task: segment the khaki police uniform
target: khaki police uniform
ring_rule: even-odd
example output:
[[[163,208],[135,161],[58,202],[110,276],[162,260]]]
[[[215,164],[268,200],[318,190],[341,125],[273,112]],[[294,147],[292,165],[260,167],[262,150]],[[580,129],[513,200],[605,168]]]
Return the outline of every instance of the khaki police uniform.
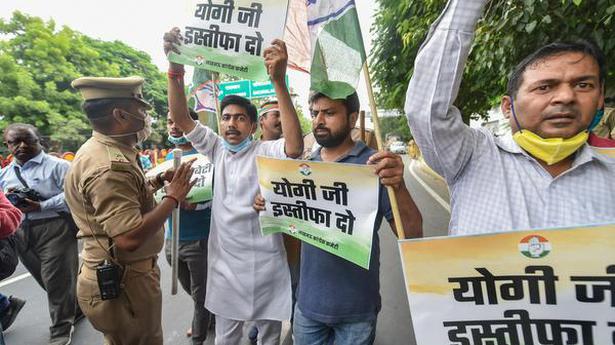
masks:
[[[106,345],[153,345],[162,344],[160,272],[156,262],[163,245],[164,235],[162,230],[151,237],[136,250],[130,253],[114,247],[113,252],[116,261],[123,271],[120,297],[109,300],[101,301],[95,268],[109,258],[109,239],[131,231],[141,225],[144,214],[154,208],[152,185],[148,183],[140,166],[137,150],[101,133],[94,132],[92,137],[77,152],[65,184],[65,197],[79,231],[77,237],[83,240],[82,263],[77,284],[77,296],[80,307],[93,326],[104,334]],[[124,99],[140,94],[142,79],[117,79],[128,94]],[[98,82],[109,88],[116,87],[114,79],[89,78],[84,82],[91,88],[99,87]],[[78,79],[72,86],[80,89],[85,99],[105,98],[106,94],[97,89],[93,96],[81,87]],[[125,95],[115,89],[110,98],[116,98]]]

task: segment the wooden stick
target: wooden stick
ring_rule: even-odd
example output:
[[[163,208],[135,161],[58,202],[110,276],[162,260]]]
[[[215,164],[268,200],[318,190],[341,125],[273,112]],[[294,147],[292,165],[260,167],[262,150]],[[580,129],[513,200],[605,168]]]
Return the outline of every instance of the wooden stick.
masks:
[[[213,88],[215,103],[216,109],[215,114],[217,122],[217,133],[221,135],[220,118],[221,114],[220,113],[220,102],[218,94],[218,85],[219,73],[215,72],[212,72],[213,84]]]
[[[374,126],[374,130],[378,148],[379,150],[383,150],[383,144],[380,130],[380,126],[375,99],[371,82],[371,79],[367,62],[364,63],[363,68],[364,76],[366,83],[372,116],[372,121]],[[397,234],[399,240],[405,239],[405,233],[396,197],[393,188],[387,185],[387,190],[393,214]]]
[[[361,110],[363,111],[360,111],[360,133],[361,141],[362,141],[367,144],[366,142],[366,138],[365,119],[365,111]]]

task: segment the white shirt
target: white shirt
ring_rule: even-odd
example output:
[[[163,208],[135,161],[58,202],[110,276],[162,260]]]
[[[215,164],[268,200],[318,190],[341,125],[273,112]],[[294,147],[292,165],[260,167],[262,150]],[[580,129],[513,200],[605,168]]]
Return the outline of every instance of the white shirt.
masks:
[[[194,130],[185,135],[199,153],[210,157],[215,167],[211,225],[208,246],[208,264],[207,291],[205,305],[208,310],[225,318],[236,320],[289,320],[291,313],[291,292],[290,275],[282,236],[278,234],[262,236],[259,225],[258,215],[252,207],[254,199],[259,189],[255,159],[257,155],[281,158],[287,158],[284,149],[284,140],[252,142],[248,148],[238,153],[234,154],[224,148],[221,137],[205,126],[198,123]]]
[[[615,222],[615,160],[595,152],[586,144],[577,152],[571,169],[554,178],[532,157],[519,147],[510,136],[498,137],[483,129],[472,129],[464,124],[459,110],[453,105],[458,93],[466,60],[472,44],[475,24],[481,15],[485,0],[452,0],[448,4],[445,11],[431,29],[428,38],[417,55],[414,71],[407,94],[405,110],[415,139],[427,163],[447,180],[451,193],[451,220],[448,232],[453,235],[461,235],[541,228],[567,227]]]

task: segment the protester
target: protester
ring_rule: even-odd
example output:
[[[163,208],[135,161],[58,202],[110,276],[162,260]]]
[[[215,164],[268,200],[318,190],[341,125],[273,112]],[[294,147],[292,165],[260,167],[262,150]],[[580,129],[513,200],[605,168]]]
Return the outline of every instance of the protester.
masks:
[[[140,152],[139,154],[139,158],[142,169],[143,167],[144,172],[146,172],[152,169],[152,164],[151,162],[148,154]]]
[[[257,155],[284,158],[296,158],[302,154],[302,141],[300,125],[285,83],[287,60],[286,46],[281,40],[274,40],[271,46],[264,51],[265,64],[275,89],[280,111],[281,125],[285,138],[274,141],[251,141],[258,124],[256,108],[247,99],[237,96],[226,96],[221,103],[220,136],[216,135],[212,130],[192,120],[188,115],[183,79],[184,72],[182,64],[169,63],[169,93],[170,117],[184,133],[186,137],[199,152],[211,158],[215,166],[212,217],[208,249],[208,272],[206,306],[216,317],[216,344],[240,344],[244,321],[254,321],[258,331],[258,343],[263,344],[279,344],[281,321],[290,319],[291,304],[289,271],[281,235],[262,236],[257,215],[251,207],[258,188],[255,159]],[[181,44],[179,29],[175,28],[165,35],[165,52],[178,51],[175,46]]]
[[[590,132],[590,136],[588,141],[590,145],[598,147],[608,147],[612,148],[615,147],[615,108],[604,107],[606,108],[600,110],[593,120],[589,127]]]
[[[72,87],[80,91],[84,99],[83,108],[93,129],[93,135],[77,152],[65,185],[66,199],[79,230],[78,237],[83,240],[82,265],[78,278],[77,293],[79,304],[95,329],[103,333],[106,344],[121,345],[162,345],[160,273],[157,263],[157,256],[163,245],[163,224],[174,208],[182,202],[193,184],[189,182],[192,175],[191,163],[184,163],[174,172],[159,174],[151,181],[146,180],[138,161],[138,150],[134,147],[146,140],[151,131],[151,119],[147,111],[150,107],[141,94],[143,79],[139,77],[123,78],[95,78],[85,77],[72,81]],[[171,181],[166,187],[166,195],[155,208],[152,192],[163,186],[164,181]]]
[[[207,271],[207,241],[209,233],[211,214],[211,202],[191,203],[185,201],[181,203],[179,230],[178,263],[178,279],[184,289],[192,298],[194,302],[194,310],[191,328],[188,333],[195,345],[201,345],[206,339],[211,315],[205,306]],[[177,148],[181,149],[184,156],[198,153],[169,116],[167,120],[168,141]],[[165,252],[167,261],[171,266],[171,217],[167,222],[167,230],[165,234]],[[198,115],[190,109],[190,115],[193,120],[198,120]],[[173,160],[173,153],[169,152],[166,159]]]
[[[13,274],[18,263],[18,259],[16,251],[14,238],[11,237],[20,225],[22,218],[22,214],[20,210],[11,204],[2,191],[0,191],[0,280],[7,278]],[[25,301],[12,296],[8,297],[0,293],[0,345],[5,345],[2,332],[10,327],[25,304]]]
[[[69,211],[65,203],[63,187],[64,179],[70,165],[67,161],[49,155],[44,152],[41,143],[41,137],[36,127],[26,124],[15,123],[8,126],[4,132],[4,140],[15,159],[0,172],[0,186],[10,200],[26,215],[15,236],[16,247],[21,261],[38,283],[47,293],[51,321],[49,345],[61,345],[70,343],[78,308],[76,308],[75,287],[78,266],[77,245],[74,225],[70,219]]]
[[[264,103],[259,110],[259,124],[261,131],[261,140],[279,140],[282,136],[282,131],[280,119],[280,114],[277,101],[269,101]]]
[[[283,136],[281,125],[279,108],[277,100],[273,100],[263,103],[259,110],[259,123],[261,131],[261,140],[277,140]],[[293,312],[296,300],[296,289],[298,285],[299,275],[299,263],[300,241],[295,238],[285,235],[283,235],[285,249],[287,253],[287,257],[291,280],[292,308]],[[248,337],[252,344],[257,343],[258,332],[256,327],[251,327]],[[291,315],[291,323],[292,321],[292,313]]]
[[[587,145],[587,129],[597,111],[603,107],[606,69],[603,53],[593,44],[586,42],[549,44],[532,53],[515,67],[509,79],[507,93],[502,99],[501,108],[511,124],[513,135],[498,137],[483,129],[473,129],[464,124],[459,110],[453,105],[459,89],[464,68],[473,40],[473,31],[487,0],[452,0],[436,22],[417,56],[407,95],[405,108],[411,130],[427,163],[447,180],[451,194],[451,218],[449,234],[462,235],[512,230],[560,227],[615,222],[615,161],[596,152]]]
[[[381,300],[379,292],[379,265],[380,251],[378,230],[384,216],[389,222],[394,233],[396,228],[385,186],[392,186],[398,201],[406,238],[422,237],[422,217],[407,189],[403,177],[404,167],[400,157],[390,152],[376,152],[360,141],[354,142],[351,133],[356,124],[359,108],[359,100],[356,92],[344,99],[334,100],[321,93],[315,92],[310,97],[310,112],[312,116],[312,127],[315,138],[320,147],[311,155],[310,160],[348,164],[372,164],[382,184],[379,190],[378,214],[374,226],[373,242],[369,270],[365,270],[357,265],[304,242],[301,252],[301,273],[298,291],[298,301],[295,309],[293,331],[295,345],[313,345],[322,344],[353,345],[374,344],[377,316],[381,306]],[[264,200],[260,197],[256,197],[254,208],[260,211],[264,210]]]

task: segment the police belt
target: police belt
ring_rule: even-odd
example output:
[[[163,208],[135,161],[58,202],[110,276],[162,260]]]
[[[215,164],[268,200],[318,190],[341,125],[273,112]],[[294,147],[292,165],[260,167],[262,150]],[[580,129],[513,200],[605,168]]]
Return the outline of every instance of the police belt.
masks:
[[[124,273],[123,275],[125,276],[131,272],[146,272],[154,268],[156,264],[158,256],[154,256],[149,258],[129,263],[119,263]],[[83,263],[81,267],[81,275],[88,279],[97,280],[96,268],[89,267],[87,263]]]

